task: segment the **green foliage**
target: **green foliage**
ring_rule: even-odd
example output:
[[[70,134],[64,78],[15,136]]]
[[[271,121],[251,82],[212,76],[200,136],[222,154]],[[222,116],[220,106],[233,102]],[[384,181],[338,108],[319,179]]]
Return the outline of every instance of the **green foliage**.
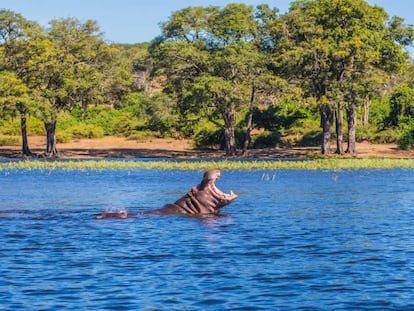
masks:
[[[270,131],[276,131],[280,133],[296,124],[300,124],[302,120],[310,116],[310,112],[307,107],[294,102],[283,102],[276,105],[269,106],[267,109],[255,109],[253,119],[254,117],[254,122],[257,128],[263,128]]]
[[[314,131],[310,131],[306,132],[298,143],[299,146],[319,146],[322,140],[322,134],[320,130],[317,131],[313,130]]]
[[[19,120],[16,118],[14,118],[7,121],[3,122],[3,124],[0,128],[0,133],[4,135],[18,136],[21,132]]]
[[[254,149],[268,148],[272,148],[274,147],[280,142],[281,138],[279,133],[277,132],[266,131],[262,133],[257,135],[252,135],[252,145]]]
[[[315,113],[312,113],[308,118],[304,119],[300,119],[299,122],[295,122],[286,132],[286,134],[295,136],[299,138],[300,137],[308,133],[316,132],[320,131],[320,121],[317,117],[319,116]]]
[[[16,109],[20,111],[25,110],[29,102],[29,90],[27,86],[23,82],[13,71],[0,71],[0,109],[11,110]]]
[[[370,104],[369,107],[369,123],[374,125],[375,126],[380,128],[384,126],[385,121],[390,114],[390,111],[389,98],[385,96],[384,97],[382,101],[379,97],[373,99]],[[362,107],[360,107],[359,115],[362,115],[363,113]]]
[[[20,119],[18,118],[9,118],[5,120],[4,119],[2,124],[0,127],[0,134],[15,136],[20,136],[21,134]],[[37,136],[39,136],[44,135],[45,131],[43,123],[39,119],[32,117],[29,116],[27,119],[27,127],[28,135]]]
[[[401,149],[409,149],[410,147],[414,147],[414,117],[406,117],[404,121],[399,124],[398,128],[401,132],[402,133],[398,141],[398,144]]]
[[[59,115],[59,119],[60,121],[57,128],[63,130],[61,131],[65,131],[69,128],[73,128],[76,127],[79,123],[80,122],[80,118],[76,110],[73,113],[66,111],[60,113]]]
[[[69,128],[67,131],[72,134],[73,139],[74,138],[102,138],[104,135],[104,131],[101,127],[91,124],[80,124],[73,128]]]
[[[128,140],[133,140],[139,142],[146,142],[154,138],[160,137],[160,135],[159,133],[147,130],[143,130],[145,131],[138,131],[132,132],[128,137],[127,136]]]
[[[401,131],[397,128],[392,128],[394,127],[383,129],[379,128],[374,125],[370,125],[362,127],[358,127],[356,133],[356,141],[368,141],[372,143],[376,143],[380,144],[385,143],[397,143],[401,135]]]
[[[224,129],[222,128],[218,129],[216,128],[214,129],[204,129],[199,131],[193,138],[195,146],[199,148],[213,149],[218,150],[222,150],[225,148]],[[244,132],[238,129],[235,132],[236,139],[236,143],[239,148],[241,147],[244,137]]]
[[[220,120],[226,128],[224,135],[226,154],[231,155],[235,153],[237,143],[235,137],[235,116],[237,112],[243,109],[257,99],[252,97],[256,93],[270,92],[270,83],[258,83],[262,76],[269,72],[268,67],[269,59],[263,53],[258,39],[261,38],[260,15],[253,7],[245,4],[230,4],[222,8],[213,6],[207,7],[188,7],[173,13],[169,21],[162,25],[163,33],[153,44],[150,49],[150,54],[155,66],[155,71],[158,75],[168,77],[164,86],[164,92],[174,95],[177,100],[177,110],[181,118],[195,122],[200,118],[206,118],[212,120]],[[210,135],[200,135],[206,138]]]
[[[0,146],[19,146],[21,143],[19,138],[14,136],[8,136],[0,135]]]
[[[89,107],[87,108],[84,120],[85,124],[92,125],[103,130],[103,135],[114,135],[117,131],[117,127],[118,121],[122,114],[121,112],[110,107]]]
[[[204,129],[206,130],[201,130],[195,135],[193,139],[196,147],[199,148],[222,149],[224,148],[224,131],[222,130],[212,130]]]
[[[406,150],[414,147],[414,125],[413,127],[409,129],[405,132],[403,134],[400,138],[398,142],[399,147],[402,149]]]
[[[57,129],[56,134],[56,142],[59,143],[69,143],[72,141],[73,137],[72,133],[66,130],[65,131],[63,130]]]
[[[28,135],[35,136],[39,136],[44,135],[45,132],[44,123],[40,120],[36,118],[29,116],[27,119],[27,125]]]
[[[389,102],[390,102],[390,114],[386,121],[386,125],[392,126],[396,126],[402,123],[409,123],[410,119],[414,119],[414,89],[405,84],[402,84],[397,87],[391,95]]]

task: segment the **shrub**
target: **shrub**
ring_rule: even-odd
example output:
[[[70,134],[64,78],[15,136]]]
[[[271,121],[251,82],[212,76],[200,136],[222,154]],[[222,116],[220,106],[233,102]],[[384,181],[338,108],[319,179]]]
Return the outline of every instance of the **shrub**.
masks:
[[[398,141],[398,145],[400,149],[406,150],[410,148],[414,147],[414,127],[403,134]]]
[[[117,120],[117,122],[114,127],[114,134],[117,135],[122,135],[127,137],[131,135],[144,127],[144,122],[133,117],[131,114],[127,113]]]
[[[277,132],[266,131],[262,133],[254,136],[252,136],[252,145],[254,149],[267,148],[272,148],[276,146],[279,141],[280,143],[280,134]]]
[[[298,140],[298,145],[301,146],[317,146],[321,145],[322,140],[322,136],[323,134],[321,130],[316,131],[314,130],[312,131],[310,131],[303,135],[302,139],[299,142]]]
[[[96,127],[102,129],[104,135],[114,135],[116,132],[116,126],[120,117],[121,117],[121,112],[110,107],[96,107],[89,107],[86,113],[85,123]]]
[[[263,128],[267,130],[275,132],[278,131],[280,132],[285,131],[294,126],[297,125],[299,126],[304,120],[310,116],[310,112],[308,107],[299,104],[296,102],[283,101],[275,105],[270,106],[265,109],[260,109],[256,108],[253,116],[255,125],[259,128]]]
[[[79,122],[75,116],[68,112],[61,112],[58,117],[57,124],[57,128],[61,130],[66,130],[75,127],[79,124]]]
[[[18,146],[22,143],[21,142],[19,138],[14,136],[10,136],[0,135],[0,146]]]
[[[392,127],[387,129],[379,130],[373,125],[362,127],[357,127],[356,134],[356,140],[361,141],[365,140],[370,142],[379,144],[384,143],[393,143],[397,142],[401,135],[401,131],[397,128]]]
[[[224,149],[224,131],[222,130],[218,130],[214,131],[206,129],[202,130],[200,130],[194,137],[194,143],[196,147],[201,148],[223,149]]]
[[[409,147],[414,147],[414,118],[407,118],[403,123],[399,125],[399,129],[401,132],[401,134],[398,140],[398,144],[400,148],[405,150],[411,148]]]
[[[150,140],[159,136],[159,133],[158,133],[151,131],[134,131],[126,138],[129,140],[134,140],[138,142],[145,142]]]
[[[87,124],[79,124],[79,125],[73,128],[68,129],[67,132],[71,133],[73,138],[102,138],[104,135],[104,130],[101,128],[95,125]]]
[[[219,149],[221,150],[225,148],[225,144],[224,131],[223,129],[209,130],[205,129],[198,132],[194,137],[194,143],[196,147],[200,148],[204,148]],[[242,145],[244,138],[244,132],[238,129],[235,130],[236,142],[236,146],[240,149]]]
[[[6,135],[17,136],[21,135],[21,122],[19,117],[18,117],[7,120],[5,120],[0,128],[0,133]],[[29,116],[28,115],[26,127],[28,135],[44,135],[45,131],[43,122],[40,120],[36,118]]]
[[[32,117],[28,117],[27,120],[27,134],[30,136],[40,136],[45,135],[45,131],[44,122],[39,119]]]
[[[14,118],[4,122],[2,126],[0,128],[0,134],[6,135],[9,136],[16,136],[21,135],[21,132],[20,121],[18,118]]]
[[[59,143],[69,143],[72,139],[73,138],[71,133],[67,131],[57,130],[56,135],[56,142]]]

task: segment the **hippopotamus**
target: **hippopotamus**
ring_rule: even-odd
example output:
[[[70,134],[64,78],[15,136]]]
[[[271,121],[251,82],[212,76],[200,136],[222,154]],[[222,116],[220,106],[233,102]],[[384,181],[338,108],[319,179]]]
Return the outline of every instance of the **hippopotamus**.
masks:
[[[126,218],[135,217],[152,214],[153,215],[182,215],[195,216],[218,215],[221,208],[233,202],[237,197],[237,195],[231,191],[229,194],[223,192],[216,187],[215,183],[222,174],[219,170],[214,169],[206,171],[200,184],[191,188],[191,190],[175,202],[171,204],[167,204],[163,207],[159,209],[144,211],[136,213],[120,212],[104,212],[96,216],[97,219],[110,218]]]

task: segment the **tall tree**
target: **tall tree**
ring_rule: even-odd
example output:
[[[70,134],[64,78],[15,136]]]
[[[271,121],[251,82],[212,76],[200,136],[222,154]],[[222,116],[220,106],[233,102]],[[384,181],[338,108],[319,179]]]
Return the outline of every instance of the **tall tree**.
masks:
[[[103,94],[105,85],[104,80],[103,70],[110,54],[110,50],[100,37],[99,28],[95,21],[89,20],[84,23],[72,18],[67,18],[51,21],[47,36],[43,38],[43,52],[35,62],[37,69],[41,74],[36,77],[37,86],[36,90],[39,96],[46,100],[43,117],[45,125],[47,140],[46,155],[51,156],[57,156],[56,137],[56,126],[59,111],[72,109],[76,104],[84,108],[89,103],[99,101],[99,96]]]
[[[26,121],[26,114],[30,102],[29,95],[29,90],[27,86],[20,80],[14,72],[10,71],[0,71],[0,107],[3,110],[16,110],[20,112],[21,125],[22,147],[22,153],[25,155],[30,155],[32,154],[29,147],[27,138]]]
[[[290,10],[285,16],[287,27],[286,31],[287,43],[283,56],[287,61],[288,68],[300,77],[301,83],[309,96],[316,98],[320,103],[321,126],[323,131],[322,154],[330,154],[330,138],[335,106],[335,101],[347,99],[347,117],[350,136],[348,140],[354,141],[356,108],[359,96],[367,96],[355,91],[355,83],[362,83],[370,73],[370,68],[381,68],[388,71],[396,71],[407,61],[407,55],[402,51],[402,46],[412,41],[412,28],[405,27],[400,19],[388,20],[388,16],[382,8],[370,5],[362,0],[313,0],[307,1],[300,0],[293,2]],[[348,153],[355,153],[355,144],[348,145]]]
[[[26,122],[27,114],[34,102],[28,100],[28,95],[31,84],[31,73],[34,70],[30,68],[30,58],[39,51],[32,44],[32,39],[34,35],[42,31],[41,27],[35,23],[27,20],[21,15],[8,10],[0,10],[0,66],[2,86],[7,88],[1,90],[4,97],[0,100],[1,101],[19,112],[21,120],[22,152],[25,155],[31,155],[27,137]]]
[[[236,114],[242,107],[247,107],[253,95],[258,72],[254,72],[253,67],[262,61],[257,56],[260,50],[257,42],[259,27],[254,8],[244,4],[230,4],[223,8],[215,7],[190,7],[175,12],[167,22],[163,24],[162,34],[153,44],[150,51],[159,75],[165,75],[167,83],[164,87],[164,91],[175,95],[177,99],[177,108],[181,115],[187,119],[203,116],[224,129],[226,155],[232,156],[237,153],[235,134]]]

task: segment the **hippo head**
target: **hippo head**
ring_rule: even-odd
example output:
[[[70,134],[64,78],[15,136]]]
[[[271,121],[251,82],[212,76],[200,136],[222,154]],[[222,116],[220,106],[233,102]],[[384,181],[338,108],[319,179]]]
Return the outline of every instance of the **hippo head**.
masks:
[[[234,201],[238,196],[231,191],[229,194],[225,193],[218,189],[215,183],[221,175],[220,170],[209,170],[204,173],[202,181],[197,187],[193,187],[189,192],[174,203],[165,205],[164,207],[159,209],[140,212],[132,214],[125,212],[118,213],[116,212],[108,212],[106,211],[96,216],[97,219],[110,218],[122,218],[137,217],[142,215],[151,214],[163,215],[180,214],[197,216],[210,215],[217,215],[220,209]]]
[[[221,174],[220,170],[213,169],[205,172],[202,181],[198,187],[199,191],[200,191],[197,196],[198,200],[203,204],[213,208],[216,213],[223,207],[233,202],[237,197],[231,190],[229,194],[220,191],[214,183],[220,178]]]

